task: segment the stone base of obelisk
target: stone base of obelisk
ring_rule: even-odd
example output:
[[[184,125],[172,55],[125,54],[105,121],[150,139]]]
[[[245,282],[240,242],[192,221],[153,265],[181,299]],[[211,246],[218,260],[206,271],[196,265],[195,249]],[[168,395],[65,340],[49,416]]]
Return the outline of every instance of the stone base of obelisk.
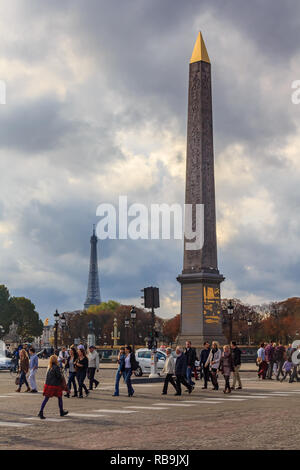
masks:
[[[220,285],[224,278],[217,270],[187,273],[184,272],[176,278],[181,285],[181,324],[180,333],[178,337],[178,344],[185,346],[185,342],[189,340],[192,342],[192,346],[198,349],[202,348],[205,341],[211,342],[215,340],[221,345],[227,344],[227,339],[223,334],[221,308]]]

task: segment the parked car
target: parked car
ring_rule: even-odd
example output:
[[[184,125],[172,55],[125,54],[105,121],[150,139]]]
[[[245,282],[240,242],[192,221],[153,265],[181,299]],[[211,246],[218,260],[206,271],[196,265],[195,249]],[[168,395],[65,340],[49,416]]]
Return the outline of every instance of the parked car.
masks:
[[[149,374],[151,370],[151,359],[152,351],[148,349],[144,348],[143,348],[136,350],[135,357],[136,355],[136,359],[139,363],[139,368],[135,371],[134,372],[135,375],[140,377],[144,374]],[[158,350],[157,353],[157,370],[159,374],[162,370],[164,366],[166,358],[166,354],[162,351]]]
[[[4,355],[0,355],[0,370],[11,370],[12,364],[12,359],[7,357]]]

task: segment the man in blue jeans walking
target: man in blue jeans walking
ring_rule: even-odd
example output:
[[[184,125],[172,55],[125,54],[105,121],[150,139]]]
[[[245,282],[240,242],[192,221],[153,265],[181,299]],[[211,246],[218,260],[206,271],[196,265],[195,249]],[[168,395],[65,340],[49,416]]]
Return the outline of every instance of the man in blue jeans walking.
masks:
[[[115,391],[113,395],[114,396],[119,396],[119,383],[122,375],[125,381],[125,349],[126,348],[122,347],[119,352],[118,361],[119,366],[116,374],[115,387]]]
[[[191,341],[187,341],[186,343],[185,354],[187,361],[187,368],[186,375],[188,384],[194,387],[195,383],[192,380],[192,372],[195,366],[196,357],[196,353],[195,349],[191,347]]]

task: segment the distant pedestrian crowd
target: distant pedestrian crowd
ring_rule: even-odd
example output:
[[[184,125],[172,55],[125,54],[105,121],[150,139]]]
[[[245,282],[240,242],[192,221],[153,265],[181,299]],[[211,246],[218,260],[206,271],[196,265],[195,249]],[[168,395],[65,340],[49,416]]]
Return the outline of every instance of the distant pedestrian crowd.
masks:
[[[275,379],[282,382],[288,378],[289,383],[300,381],[299,374],[299,368],[298,361],[292,358],[295,357],[294,353],[299,350],[300,355],[300,344],[298,348],[293,348],[290,343],[286,348],[280,341],[278,344],[274,342],[267,343],[269,344],[262,343],[257,353],[258,377],[262,380],[271,380]]]

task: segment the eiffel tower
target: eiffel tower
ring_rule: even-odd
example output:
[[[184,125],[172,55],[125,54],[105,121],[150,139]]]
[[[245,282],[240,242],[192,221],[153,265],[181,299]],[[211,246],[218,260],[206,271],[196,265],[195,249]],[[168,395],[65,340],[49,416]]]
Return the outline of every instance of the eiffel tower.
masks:
[[[97,251],[97,247],[98,239],[95,233],[95,224],[93,227],[93,234],[90,240],[91,246],[90,261],[89,276],[87,294],[86,300],[84,304],[84,308],[87,309],[92,305],[99,305],[101,302],[99,282],[98,268]]]

